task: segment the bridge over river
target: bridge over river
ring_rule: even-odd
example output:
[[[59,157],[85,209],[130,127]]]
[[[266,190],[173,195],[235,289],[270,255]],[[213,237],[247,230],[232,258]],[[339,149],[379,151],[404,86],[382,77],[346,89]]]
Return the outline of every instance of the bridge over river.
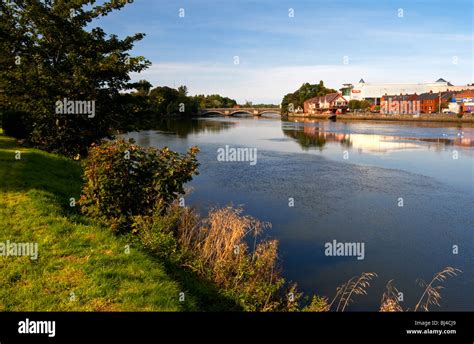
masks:
[[[267,113],[271,113],[280,115],[280,108],[206,108],[199,111],[199,115],[218,114],[224,116],[232,116],[243,113],[249,114],[255,116],[260,116]]]

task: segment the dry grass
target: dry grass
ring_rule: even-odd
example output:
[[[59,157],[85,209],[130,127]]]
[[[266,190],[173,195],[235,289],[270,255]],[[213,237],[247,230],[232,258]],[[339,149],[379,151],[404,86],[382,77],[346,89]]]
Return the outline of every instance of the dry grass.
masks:
[[[429,307],[432,305],[440,306],[439,302],[441,298],[440,290],[444,287],[440,285],[435,285],[435,282],[442,283],[449,278],[457,276],[458,274],[463,272],[461,270],[451,267],[446,267],[441,271],[435,274],[432,279],[428,284],[423,280],[419,279],[418,282],[420,286],[425,287],[425,289],[414,309],[415,312],[422,308],[425,311],[429,311]]]
[[[377,277],[377,273],[363,273],[359,276],[354,276],[338,288],[335,296],[325,310],[329,311],[333,308],[336,312],[345,310],[349,304],[354,300],[351,298],[355,295],[367,295],[366,291],[370,286],[370,282],[373,278]],[[425,289],[414,309],[415,312],[419,310],[429,311],[429,307],[433,305],[440,306],[441,295],[440,292],[444,287],[435,283],[444,283],[448,278],[458,276],[462,271],[452,267],[447,267],[435,274],[429,284],[420,279],[416,281]],[[380,312],[404,312],[398,300],[399,292],[393,283],[393,279],[386,284],[386,289],[381,300]]]
[[[379,311],[382,312],[402,312],[403,310],[399,303],[398,296],[399,292],[393,284],[393,280],[391,280],[387,283],[386,288],[386,290],[383,295],[382,297],[381,304]]]
[[[355,276],[350,279],[339,287],[337,289],[336,295],[328,306],[328,310],[330,310],[338,299],[337,306],[335,310],[336,312],[340,311],[343,312],[350,303],[353,302],[352,297],[356,295],[367,295],[366,289],[370,286],[370,282],[373,278],[377,277],[377,273],[367,272],[369,273],[364,272],[359,276]]]
[[[187,253],[193,257],[192,269],[230,292],[240,295],[242,299],[248,299],[247,306],[251,307],[250,310],[271,310],[277,308],[275,295],[282,285],[281,271],[278,265],[278,240],[263,240],[259,238],[265,230],[271,227],[270,223],[260,221],[250,216],[244,216],[242,208],[235,208],[229,207],[212,209],[205,220],[200,220],[193,211],[189,210],[183,214],[178,231],[178,241]]]

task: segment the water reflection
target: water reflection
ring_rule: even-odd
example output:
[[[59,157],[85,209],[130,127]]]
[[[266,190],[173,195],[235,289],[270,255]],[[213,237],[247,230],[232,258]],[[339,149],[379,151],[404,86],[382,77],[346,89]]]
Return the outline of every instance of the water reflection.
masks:
[[[393,150],[416,149],[420,149],[420,143],[438,149],[448,146],[474,147],[474,136],[470,127],[465,128],[456,126],[453,129],[458,132],[452,132],[453,126],[440,127],[436,127],[431,123],[426,123],[420,124],[414,127],[435,128],[439,130],[446,129],[451,129],[451,134],[440,131],[438,135],[434,137],[388,135],[376,134],[365,132],[360,133],[348,132],[347,123],[331,124],[328,128],[325,124],[331,122],[317,122],[309,120],[309,121],[282,122],[282,130],[285,136],[295,139],[302,149],[306,151],[312,148],[318,148],[321,152],[328,143],[335,143],[347,148],[354,148],[360,151],[365,151],[377,153],[384,153]],[[349,131],[353,131],[353,125]]]
[[[228,121],[219,121],[191,119],[182,119],[178,120],[173,118],[163,119],[157,122],[155,126],[155,129],[165,134],[173,135],[182,138],[187,138],[190,134],[209,133],[218,133],[224,130],[227,130],[233,127],[236,123]]]

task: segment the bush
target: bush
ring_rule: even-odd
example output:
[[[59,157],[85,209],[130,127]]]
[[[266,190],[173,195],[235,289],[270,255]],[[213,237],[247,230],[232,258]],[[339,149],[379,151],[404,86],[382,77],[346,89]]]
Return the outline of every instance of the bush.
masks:
[[[121,139],[107,142],[100,145],[94,145],[90,148],[84,174],[84,184],[80,201],[81,208],[84,214],[101,219],[109,225],[115,231],[131,231],[135,216],[152,216],[158,214],[164,214],[169,206],[179,195],[184,193],[184,184],[192,180],[192,176],[197,173],[198,163],[196,157],[198,147],[191,147],[185,156],[167,149],[144,148],[127,141]]]
[[[31,131],[29,122],[30,118],[29,113],[22,111],[8,110],[2,113],[2,126],[5,134],[19,139],[24,139],[28,137]]]

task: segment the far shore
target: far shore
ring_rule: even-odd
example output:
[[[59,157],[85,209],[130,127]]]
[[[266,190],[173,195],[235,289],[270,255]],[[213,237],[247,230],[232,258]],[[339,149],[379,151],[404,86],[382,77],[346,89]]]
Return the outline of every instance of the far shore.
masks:
[[[350,113],[336,115],[337,120],[371,120],[394,121],[406,121],[429,122],[445,122],[468,123],[474,123],[474,115],[468,114],[464,114],[462,118],[458,118],[457,115],[433,114],[420,114],[417,118],[415,115],[409,114],[405,115],[401,114],[393,115],[395,114],[382,114],[364,113],[360,114]],[[321,119],[327,119],[329,115],[325,114],[318,115],[300,114],[288,114],[288,118],[298,118]]]

